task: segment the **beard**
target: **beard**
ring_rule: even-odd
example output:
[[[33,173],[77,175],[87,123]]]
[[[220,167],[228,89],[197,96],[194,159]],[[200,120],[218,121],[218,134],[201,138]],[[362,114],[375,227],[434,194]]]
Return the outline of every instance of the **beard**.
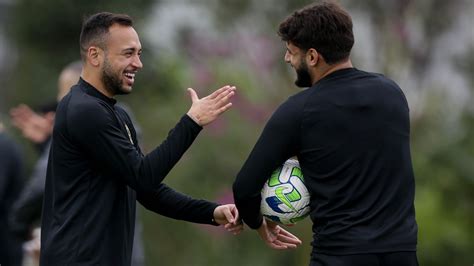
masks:
[[[102,81],[105,86],[106,89],[114,95],[128,94],[129,92],[130,91],[126,91],[123,87],[122,74],[120,73],[116,73],[109,62],[107,58],[105,56],[104,65],[102,69]]]
[[[301,63],[299,67],[294,69],[296,70],[297,78],[295,82],[295,85],[302,88],[309,87],[313,86],[310,74],[308,70],[308,67],[305,61],[301,59]]]

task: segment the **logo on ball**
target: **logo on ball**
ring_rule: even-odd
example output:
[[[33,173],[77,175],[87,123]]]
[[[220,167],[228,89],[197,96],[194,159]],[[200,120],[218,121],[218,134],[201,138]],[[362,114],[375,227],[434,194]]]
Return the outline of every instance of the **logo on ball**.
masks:
[[[293,224],[300,220],[304,219],[309,213],[309,207],[310,197],[309,192],[304,184],[304,180],[301,169],[297,160],[289,159],[280,167],[274,171],[269,179],[265,184],[261,192],[262,201],[261,204],[261,212],[264,217],[281,224]]]

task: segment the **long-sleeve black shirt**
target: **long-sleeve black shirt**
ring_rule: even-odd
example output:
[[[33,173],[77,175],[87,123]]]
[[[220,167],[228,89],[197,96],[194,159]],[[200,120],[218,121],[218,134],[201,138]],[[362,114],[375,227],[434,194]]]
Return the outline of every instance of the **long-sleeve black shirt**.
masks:
[[[23,185],[23,159],[20,148],[16,142],[0,129],[0,265],[21,265],[22,257],[22,244],[20,239],[15,237],[11,230],[12,228],[9,226],[7,218],[11,215],[11,209],[14,201],[19,194]]]
[[[9,217],[9,223],[14,233],[23,240],[28,240],[31,236],[31,231],[35,225],[40,219],[43,199],[48,160],[51,141],[49,138],[43,148],[39,158],[35,164],[31,175],[28,181],[23,188],[13,204],[11,214]]]
[[[194,199],[173,190],[162,183],[164,178],[192,143],[202,128],[186,115],[182,117],[163,143],[147,155],[143,155],[137,144],[136,132],[126,112],[115,105],[116,101],[105,96],[85,81],[81,79],[63,99],[57,109],[47,173],[42,218],[41,251],[41,265],[130,265],[135,217],[135,205],[137,200],[148,209],[169,217],[199,223],[213,224],[213,211],[217,205],[207,201]]]
[[[310,216],[313,222],[313,253],[348,254],[416,250],[417,228],[414,209],[414,176],[412,168],[409,141],[409,109],[405,96],[397,84],[381,75],[350,68],[336,71],[323,78],[311,87],[296,94],[285,101],[273,114],[244,165],[238,174],[233,187],[235,202],[244,221],[252,228],[257,228],[261,225],[262,217],[259,210],[261,198],[260,193],[264,183],[275,169],[290,157],[297,155],[307,187],[311,193]]]

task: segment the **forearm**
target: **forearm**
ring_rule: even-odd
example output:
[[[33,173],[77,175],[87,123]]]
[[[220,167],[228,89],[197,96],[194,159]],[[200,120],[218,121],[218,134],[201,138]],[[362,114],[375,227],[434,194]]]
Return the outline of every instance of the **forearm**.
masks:
[[[277,111],[272,117],[267,124],[249,156],[239,172],[233,185],[233,192],[235,203],[243,220],[249,227],[254,229],[259,228],[262,223],[262,216],[260,212],[261,198],[261,191],[265,183],[270,177],[273,171],[285,161],[296,153],[296,144],[294,141],[298,126],[295,119],[282,116],[282,112]]]
[[[261,198],[261,190],[273,171],[280,165],[282,161],[286,160],[286,152],[280,149],[277,141],[279,136],[272,133],[265,129],[248,158],[239,172],[233,185],[233,193],[235,203],[244,222],[251,228],[255,229],[261,226],[262,220],[262,216],[260,212]]]
[[[182,220],[195,223],[217,225],[213,220],[214,218],[213,213],[218,204],[204,200],[196,199],[190,197],[174,190],[164,184],[161,184],[159,189],[154,191],[137,191],[137,199],[143,206],[149,210],[173,219]]]
[[[173,130],[171,130],[166,140],[160,145],[146,156],[143,158],[143,162],[140,166],[140,171],[137,182],[141,185],[142,188],[156,188],[181,158],[186,151],[190,147],[202,128],[198,125],[189,117],[185,114],[177,124]]]
[[[145,157],[121,128],[120,124],[112,120],[112,116],[105,117],[99,124],[100,129],[95,129],[91,126],[85,130],[80,128],[76,131],[77,137],[82,133],[83,136],[90,136],[91,141],[82,141],[85,137],[77,138],[85,148],[94,164],[95,168],[107,175],[119,178],[135,190],[150,190],[157,189],[165,177],[191,145],[201,130],[203,129],[185,114],[170,132],[165,140]]]
[[[238,210],[240,215],[244,221],[250,228],[255,229],[259,228],[262,224],[263,218],[260,212],[260,206],[261,200],[260,195],[252,197],[244,198],[234,197],[235,204]],[[238,188],[234,187],[234,195],[238,195]]]

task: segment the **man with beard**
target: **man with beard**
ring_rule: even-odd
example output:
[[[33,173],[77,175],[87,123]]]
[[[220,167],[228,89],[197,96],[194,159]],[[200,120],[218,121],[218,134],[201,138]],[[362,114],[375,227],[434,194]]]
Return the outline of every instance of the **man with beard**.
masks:
[[[192,101],[192,106],[171,131],[164,142],[147,155],[142,153],[137,143],[137,135],[130,118],[123,109],[116,105],[115,95],[131,93],[136,74],[143,66],[140,60],[141,46],[138,36],[132,25],[132,19],[126,15],[102,12],[91,16],[84,21],[81,32],[80,45],[83,68],[80,80],[60,102],[57,109],[47,172],[43,208],[40,265],[130,265],[134,231],[136,199],[148,209],[171,218],[198,223],[217,225],[224,224],[230,232],[239,233],[243,226],[237,222],[238,215],[234,204],[220,205],[203,200],[194,199],[173,190],[161,182],[192,143],[203,127],[214,120],[231,106],[230,100],[236,87],[225,86],[206,97],[199,99],[194,90],[189,89]]]
[[[297,74],[296,86],[309,88],[290,97],[276,110],[266,125],[259,139],[235,180],[233,187],[235,202],[243,221],[250,227],[257,230],[261,238],[272,248],[283,249],[295,247],[296,238],[280,234],[281,228],[270,221],[263,219],[260,213],[260,191],[274,169],[294,155],[298,158],[307,187],[311,194],[310,207],[310,216],[313,222],[313,247],[310,265],[416,265],[417,226],[414,209],[414,177],[410,155],[409,136],[409,109],[404,94],[396,83],[379,74],[364,72],[353,67],[349,56],[354,42],[351,16],[337,4],[330,2],[321,2],[296,11],[279,25],[279,35],[286,44],[285,61],[295,69]]]
[[[35,112],[25,103],[11,109],[10,113],[13,125],[21,131],[23,136],[41,148],[41,153],[26,184],[12,206],[11,213],[8,218],[12,231],[22,239],[29,241],[23,244],[23,248],[26,253],[24,259],[29,261],[34,265],[39,265],[40,243],[40,229],[38,223],[40,219],[43,200],[44,190],[50,146],[55,114],[57,103],[53,104],[47,104],[40,108],[40,112]],[[58,78],[58,88],[57,101],[59,102],[79,80],[82,70],[82,61],[73,61],[63,68]],[[131,266],[135,266],[144,265],[144,254],[141,233],[142,226],[137,212],[137,218],[135,224],[135,231],[133,243],[132,258]],[[130,117],[132,122],[137,130],[137,135],[139,141],[140,139],[140,129],[137,125],[133,115],[128,107],[122,103],[117,102],[117,105],[124,109]]]

